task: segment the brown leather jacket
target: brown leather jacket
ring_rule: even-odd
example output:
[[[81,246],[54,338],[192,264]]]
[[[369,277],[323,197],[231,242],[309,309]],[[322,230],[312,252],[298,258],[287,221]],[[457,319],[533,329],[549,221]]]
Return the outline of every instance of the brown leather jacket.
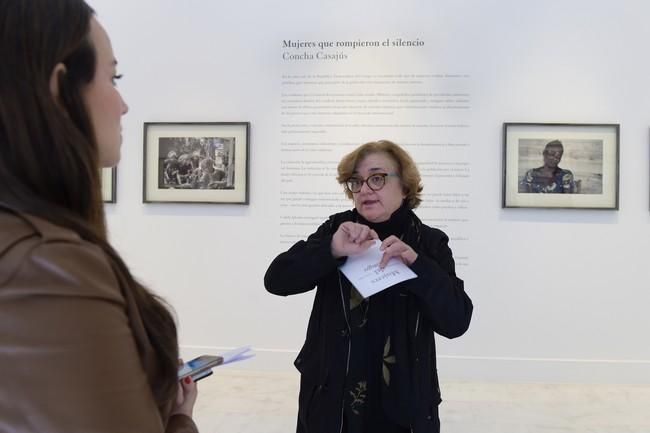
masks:
[[[196,427],[189,417],[182,415],[169,416],[158,411],[159,402],[155,401],[144,370],[154,367],[139,356],[138,346],[152,348],[132,299],[125,299],[107,259],[99,247],[84,241],[74,232],[54,225],[42,219],[10,212],[0,208],[0,432],[21,433],[32,432],[55,433],[197,433]]]

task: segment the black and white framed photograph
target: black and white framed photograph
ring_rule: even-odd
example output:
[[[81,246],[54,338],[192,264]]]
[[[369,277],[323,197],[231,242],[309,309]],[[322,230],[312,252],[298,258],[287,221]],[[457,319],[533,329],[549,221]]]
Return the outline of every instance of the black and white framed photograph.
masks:
[[[111,168],[101,168],[101,175],[102,197],[104,203],[116,203],[116,166]]]
[[[521,123],[504,123],[503,178],[503,196],[502,207],[599,209],[619,209],[619,148],[620,126],[616,124]]]
[[[163,202],[188,203],[217,203],[248,204],[249,130],[250,126],[249,122],[218,122],[184,123],[148,122],[144,126],[144,184],[143,199],[144,203]]]

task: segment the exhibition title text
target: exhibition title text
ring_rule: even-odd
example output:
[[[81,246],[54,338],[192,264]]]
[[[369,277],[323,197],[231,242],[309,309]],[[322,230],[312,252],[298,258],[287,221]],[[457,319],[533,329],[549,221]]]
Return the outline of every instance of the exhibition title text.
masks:
[[[355,50],[365,48],[391,48],[420,47],[424,46],[424,41],[417,38],[413,39],[395,38],[387,38],[383,40],[365,40],[359,39],[355,40],[333,41],[309,41],[289,39],[281,41],[283,50],[282,57],[284,61],[321,60],[331,60],[336,61],[349,59],[349,50]]]

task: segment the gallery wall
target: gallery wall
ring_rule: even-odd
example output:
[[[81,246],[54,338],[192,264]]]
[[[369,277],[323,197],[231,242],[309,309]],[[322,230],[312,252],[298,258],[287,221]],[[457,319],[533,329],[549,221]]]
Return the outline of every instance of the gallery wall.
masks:
[[[356,145],[383,137],[404,144],[424,171],[425,201],[418,215],[449,233],[461,277],[476,307],[468,334],[454,341],[438,338],[441,378],[464,380],[649,383],[650,275],[649,145],[650,135],[650,61],[646,54],[650,31],[645,21],[650,5],[640,1],[425,1],[285,2],[240,1],[236,2],[135,0],[130,2],[90,1],[110,35],[123,78],[118,86],[130,108],[123,120],[122,160],[117,169],[117,203],[106,205],[110,237],[137,277],[169,301],[178,316],[182,349],[186,356],[251,344],[258,355],[237,368],[289,371],[303,339],[314,293],[286,298],[272,296],[263,289],[263,274],[274,256],[314,230],[330,213],[350,207],[335,179],[336,162]],[[620,123],[620,210],[501,209],[503,122]],[[250,122],[249,165],[249,205],[142,203],[143,122],[230,122]],[[317,44],[292,47],[297,40]],[[380,42],[378,47],[358,42]],[[327,98],[340,101],[328,106]]]

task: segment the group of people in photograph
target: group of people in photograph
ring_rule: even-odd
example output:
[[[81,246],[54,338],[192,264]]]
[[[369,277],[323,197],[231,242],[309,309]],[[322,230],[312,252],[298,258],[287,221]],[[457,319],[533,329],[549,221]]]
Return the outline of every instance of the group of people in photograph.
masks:
[[[167,189],[230,189],[234,188],[232,179],[233,175],[228,176],[231,169],[229,162],[230,146],[225,145],[220,139],[217,144],[213,138],[203,138],[183,137],[181,138],[162,138],[160,146],[169,149],[162,163],[161,177],[159,187]]]

